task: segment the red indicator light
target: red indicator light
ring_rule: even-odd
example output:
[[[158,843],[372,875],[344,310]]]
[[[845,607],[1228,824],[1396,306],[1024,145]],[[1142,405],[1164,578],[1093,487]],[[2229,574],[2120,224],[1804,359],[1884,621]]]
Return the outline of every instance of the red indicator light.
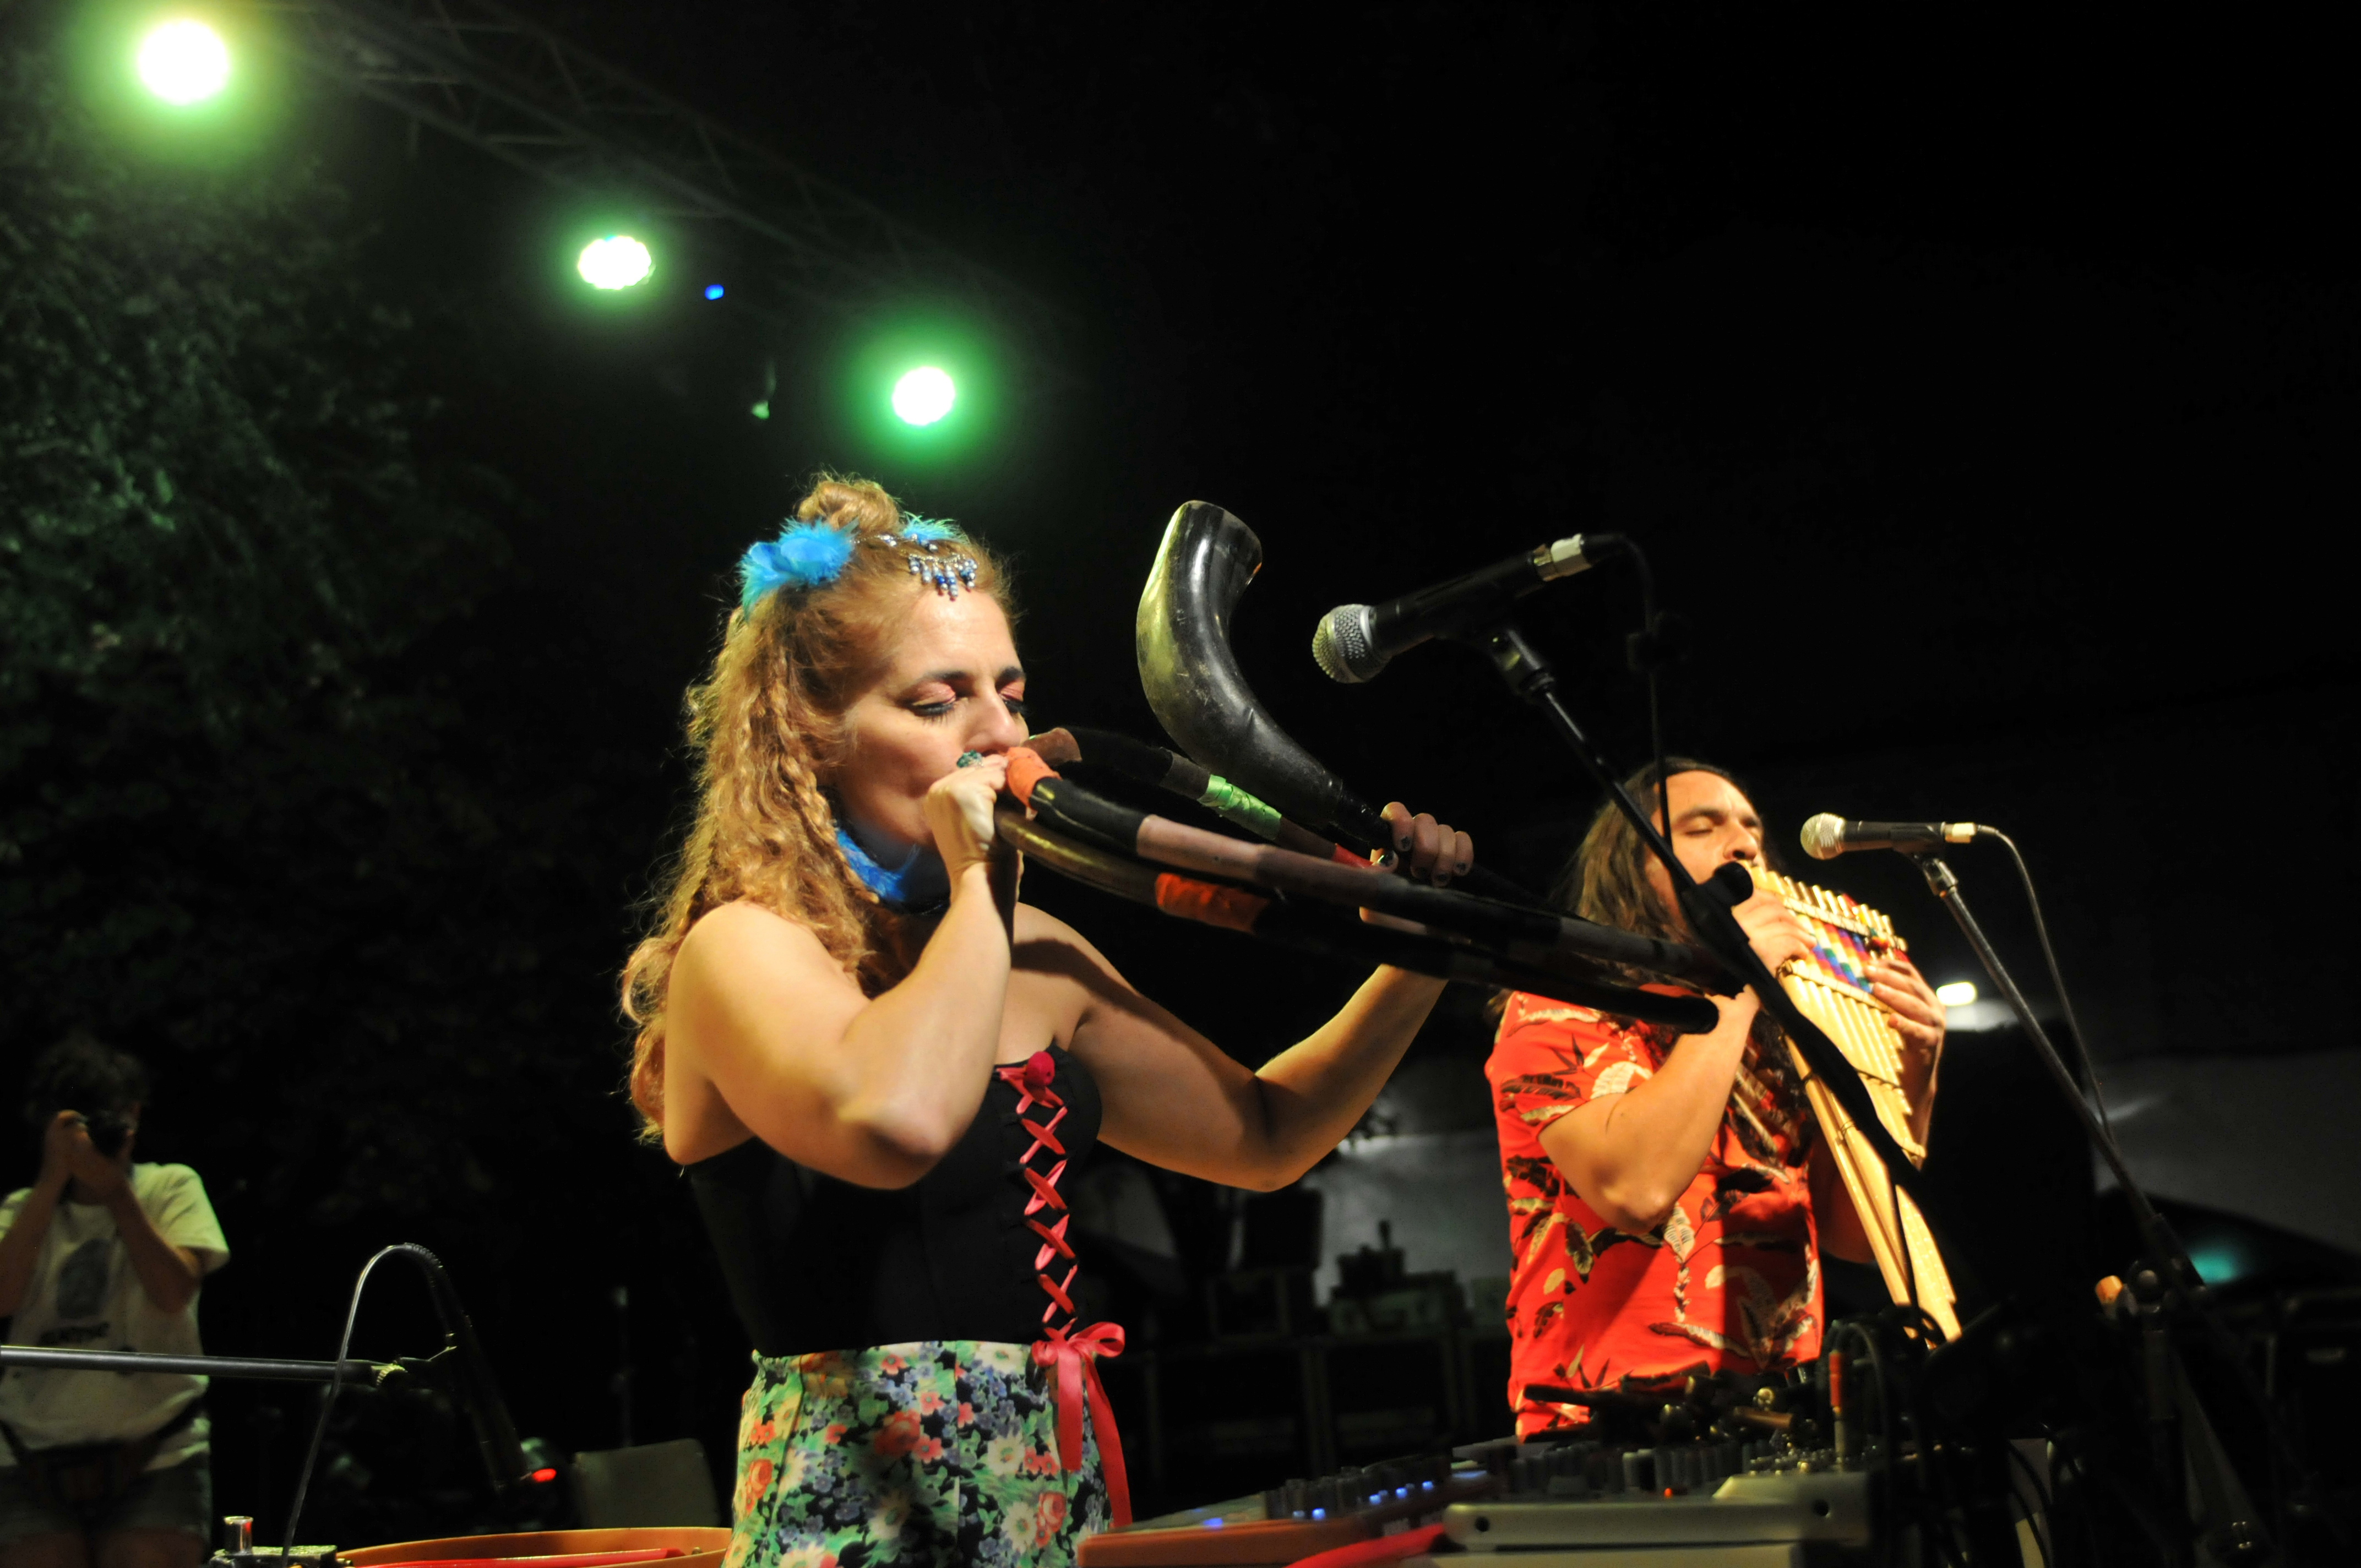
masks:
[[[530,1474],[529,1479],[533,1483],[544,1484],[555,1481],[557,1477],[559,1472],[554,1467],[543,1467]]]

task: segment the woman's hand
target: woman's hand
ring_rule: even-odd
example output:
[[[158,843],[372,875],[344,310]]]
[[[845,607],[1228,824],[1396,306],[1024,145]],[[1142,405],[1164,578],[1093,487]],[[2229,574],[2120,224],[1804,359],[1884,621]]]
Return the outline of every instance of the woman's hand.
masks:
[[[1440,888],[1470,870],[1475,861],[1471,836],[1436,821],[1430,814],[1412,815],[1403,803],[1394,802],[1387,804],[1380,815],[1392,835],[1392,847],[1411,875]]]
[[[970,866],[989,866],[995,833],[994,815],[998,795],[1006,785],[1006,757],[994,754],[952,771],[931,786],[922,806],[950,880],[955,884]]]

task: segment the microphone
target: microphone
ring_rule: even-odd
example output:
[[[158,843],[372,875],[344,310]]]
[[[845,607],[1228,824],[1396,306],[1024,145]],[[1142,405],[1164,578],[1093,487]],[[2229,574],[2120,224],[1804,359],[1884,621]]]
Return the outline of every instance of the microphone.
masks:
[[[1587,570],[1623,542],[1619,534],[1574,534],[1444,583],[1375,605],[1351,604],[1334,608],[1319,623],[1312,641],[1312,655],[1324,674],[1341,684],[1358,684],[1374,678],[1395,655],[1437,636],[1452,636],[1480,617],[1498,614],[1510,602],[1549,582]]]
[[[1801,829],[1802,847],[1812,859],[1827,861],[1849,850],[1887,849],[1912,854],[1934,850],[1947,844],[1967,843],[1985,829],[1972,823],[1850,821],[1825,812],[1808,818]]]

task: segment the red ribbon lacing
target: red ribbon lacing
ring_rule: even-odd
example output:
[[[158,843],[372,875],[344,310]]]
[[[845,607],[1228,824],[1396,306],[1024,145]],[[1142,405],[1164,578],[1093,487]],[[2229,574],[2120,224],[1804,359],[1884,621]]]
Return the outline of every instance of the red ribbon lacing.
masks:
[[[1114,1528],[1127,1528],[1132,1519],[1126,1475],[1117,1429],[1094,1362],[1121,1354],[1126,1339],[1121,1326],[1104,1321],[1076,1330],[1072,1321],[1077,1310],[1071,1293],[1080,1266],[1065,1234],[1071,1216],[1057,1185],[1066,1168],[1066,1151],[1056,1134],[1069,1109],[1052,1088],[1056,1062],[1043,1050],[1023,1064],[997,1068],[997,1076],[1018,1092],[1017,1123],[1032,1141],[1016,1166],[1031,1190],[1024,1213],[1025,1223],[1041,1240],[1034,1263],[1037,1283],[1049,1299],[1042,1316],[1045,1335],[1030,1347],[1036,1364],[1055,1370],[1059,1453],[1061,1468],[1069,1473],[1081,1469],[1084,1404],[1098,1435]],[[1057,1160],[1045,1175],[1034,1168],[1034,1160],[1046,1151]],[[1062,1278],[1052,1278],[1053,1259],[1067,1264]],[[1045,1210],[1056,1215],[1052,1224],[1038,1217]],[[1062,1312],[1067,1322],[1053,1321]]]

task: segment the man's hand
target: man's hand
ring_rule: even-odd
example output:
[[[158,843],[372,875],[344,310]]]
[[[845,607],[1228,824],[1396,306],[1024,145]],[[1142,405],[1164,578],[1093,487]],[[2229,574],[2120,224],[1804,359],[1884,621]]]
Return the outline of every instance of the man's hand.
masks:
[[[127,1181],[130,1164],[130,1139],[115,1158],[101,1153],[90,1139],[86,1118],[80,1113],[67,1109],[57,1113],[45,1132],[42,1167],[39,1182],[61,1191],[69,1182],[79,1182],[96,1199],[108,1199]]]
[[[1733,914],[1758,958],[1775,976],[1789,960],[1808,957],[1813,949],[1813,943],[1778,894],[1760,887],[1747,899],[1734,907]]]
[[[1892,959],[1872,962],[1868,967],[1872,996],[1888,1008],[1903,1044],[1905,1068],[1930,1069],[1940,1052],[1947,1030],[1945,1011],[1934,991],[1905,957],[1896,954]]]
[[[44,1131],[42,1157],[36,1190],[54,1196],[61,1194],[73,1178],[77,1141],[82,1147],[90,1147],[85,1121],[80,1113],[63,1109],[57,1113]]]
[[[109,1201],[120,1192],[127,1192],[135,1134],[127,1135],[116,1155],[110,1157],[99,1151],[89,1136],[86,1122],[78,1121],[70,1152],[70,1164],[72,1176],[97,1199]]]

